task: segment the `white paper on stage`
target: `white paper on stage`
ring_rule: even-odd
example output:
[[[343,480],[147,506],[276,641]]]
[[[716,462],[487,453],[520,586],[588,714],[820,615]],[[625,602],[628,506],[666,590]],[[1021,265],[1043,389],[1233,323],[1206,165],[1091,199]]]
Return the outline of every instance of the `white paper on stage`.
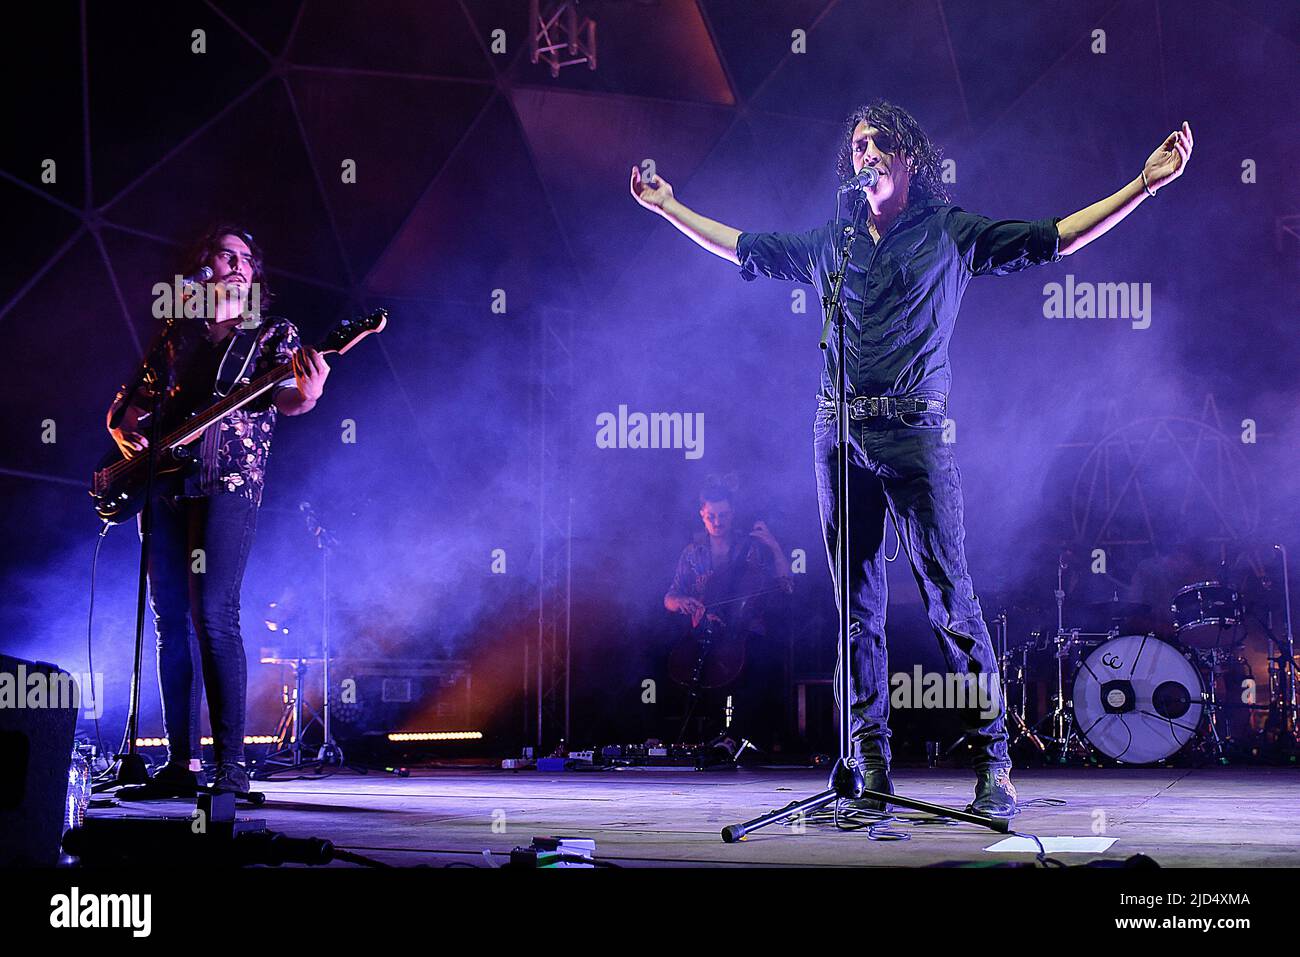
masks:
[[[1092,854],[1105,853],[1115,842],[1117,838],[1070,836],[1048,837],[1039,836],[1046,853],[1088,853]],[[1039,847],[1031,840],[1024,837],[1008,837],[984,849],[994,853],[1037,853]]]

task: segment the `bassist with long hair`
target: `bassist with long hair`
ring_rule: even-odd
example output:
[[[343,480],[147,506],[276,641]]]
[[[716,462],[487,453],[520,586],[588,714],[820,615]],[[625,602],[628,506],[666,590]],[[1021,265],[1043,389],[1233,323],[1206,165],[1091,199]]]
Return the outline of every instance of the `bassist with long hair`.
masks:
[[[187,255],[182,275],[210,277],[192,285],[184,303],[177,303],[132,381],[117,394],[107,414],[108,431],[127,461],[147,452],[149,434],[161,435],[230,391],[290,361],[292,371],[255,400],[224,415],[191,444],[191,468],[158,476],[154,486],[147,572],[157,640],[158,670],[169,759],[134,796],[139,798],[187,795],[203,784],[198,718],[201,689],[206,687],[217,767],[213,789],[241,793],[249,790],[244,758],[246,662],[239,617],[241,584],[255,531],[277,414],[298,415],[311,410],[321,395],[330,368],[321,354],[300,344],[298,330],[286,319],[262,317],[254,308],[268,301],[261,252],[249,231],[226,223],[204,232]]]

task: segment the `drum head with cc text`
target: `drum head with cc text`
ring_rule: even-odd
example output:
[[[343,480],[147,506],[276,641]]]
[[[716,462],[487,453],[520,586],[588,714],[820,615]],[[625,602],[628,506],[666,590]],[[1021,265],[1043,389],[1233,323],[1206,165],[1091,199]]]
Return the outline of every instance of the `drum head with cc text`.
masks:
[[[1113,638],[1093,650],[1082,663],[1073,683],[1073,709],[1078,731],[1098,751],[1116,760],[1132,764],[1151,763],[1173,755],[1195,736],[1203,711],[1203,683],[1195,668],[1175,647],[1152,636],[1130,635]]]

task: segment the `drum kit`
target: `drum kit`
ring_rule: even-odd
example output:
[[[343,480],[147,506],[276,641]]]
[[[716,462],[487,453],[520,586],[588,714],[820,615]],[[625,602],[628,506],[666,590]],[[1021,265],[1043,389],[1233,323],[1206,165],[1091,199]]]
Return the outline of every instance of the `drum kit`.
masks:
[[[996,618],[1007,725],[1013,747],[1054,763],[1150,765],[1176,758],[1224,763],[1244,753],[1255,754],[1266,735],[1295,761],[1296,723],[1295,659],[1288,626],[1280,637],[1263,616],[1251,615],[1238,589],[1222,581],[1199,581],[1180,588],[1170,599],[1174,630],[1169,638],[1133,628],[1134,623],[1149,622],[1150,605],[1115,600],[1084,606],[1077,612],[1091,628],[1066,626],[1064,609],[1063,564],[1058,564],[1056,627],[1032,631],[1027,641],[1008,647],[1006,612]],[[1269,638],[1268,677],[1260,691],[1245,653],[1247,632],[1262,629]],[[1245,708],[1246,721],[1234,720]]]

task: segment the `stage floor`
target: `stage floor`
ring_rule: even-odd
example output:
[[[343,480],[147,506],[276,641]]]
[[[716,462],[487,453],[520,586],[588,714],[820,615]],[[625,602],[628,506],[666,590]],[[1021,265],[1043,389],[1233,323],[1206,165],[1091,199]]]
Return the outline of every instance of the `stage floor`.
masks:
[[[840,833],[810,821],[802,833],[773,825],[732,846],[721,842],[719,830],[822,789],[825,774],[808,770],[669,771],[656,769],[555,773],[468,769],[413,770],[411,778],[343,773],[320,779],[255,782],[269,797],[263,808],[240,807],[240,817],[264,819],[269,827],[293,837],[323,837],[348,850],[395,865],[487,864],[482,852],[490,850],[492,864],[504,864],[512,847],[529,845],[533,836],[561,835],[595,839],[598,858],[624,866],[918,866],[957,861],[1032,860],[1033,854],[995,854],[984,850],[1002,837],[976,826],[902,827],[909,841],[871,841],[863,831]],[[1205,769],[1072,769],[1015,771],[1021,802],[1059,798],[1065,806],[1027,808],[1013,822],[1014,830],[1046,837],[1103,835],[1116,841],[1105,853],[1053,854],[1071,864],[1147,854],[1164,867],[1300,866],[1300,770],[1281,768],[1209,768]],[[953,770],[898,769],[894,775],[896,791],[916,798],[962,808],[971,799],[973,774]],[[186,814],[193,802],[153,802],[91,809],[91,816]]]

